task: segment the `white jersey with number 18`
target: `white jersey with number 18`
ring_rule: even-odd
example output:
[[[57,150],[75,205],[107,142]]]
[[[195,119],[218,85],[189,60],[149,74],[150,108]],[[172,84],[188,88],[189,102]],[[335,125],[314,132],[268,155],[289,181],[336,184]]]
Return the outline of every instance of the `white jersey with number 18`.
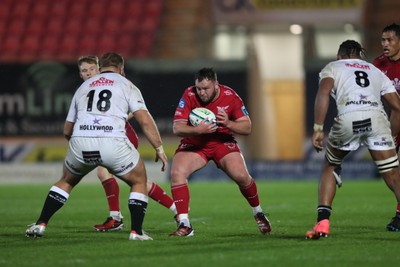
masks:
[[[139,89],[131,82],[120,74],[110,72],[106,72],[95,76],[87,80],[78,88],[73,97],[69,111],[66,120],[74,123],[73,137],[79,136],[92,137],[126,137],[125,130],[125,125],[129,112],[134,112],[138,110],[147,110],[144,100]]]

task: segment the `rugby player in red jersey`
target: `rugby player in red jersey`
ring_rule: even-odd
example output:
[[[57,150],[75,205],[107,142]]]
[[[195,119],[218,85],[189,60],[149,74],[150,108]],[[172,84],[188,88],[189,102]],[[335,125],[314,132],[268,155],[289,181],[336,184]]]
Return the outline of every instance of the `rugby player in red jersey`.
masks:
[[[400,94],[400,25],[393,23],[383,28],[382,32],[381,41],[381,45],[383,50],[383,54],[374,59],[373,64],[383,72],[392,82],[398,93]],[[388,231],[400,231],[400,203],[398,203],[397,208],[397,212],[396,216],[392,218],[392,220],[387,226]],[[395,138],[396,147],[397,153],[399,153],[400,131]]]
[[[398,93],[400,93],[400,25],[394,23],[385,27],[382,32],[381,45],[383,50],[383,54],[379,56],[374,59],[373,64],[383,72],[393,83]],[[400,132],[395,139],[396,141],[396,147],[397,151],[399,150]]]
[[[218,83],[216,72],[211,68],[203,68],[195,74],[195,85],[186,89],[177,107],[174,117],[173,131],[175,135],[183,137],[172,161],[171,174],[171,191],[179,216],[179,226],[170,236],[194,236],[194,231],[189,219],[189,206],[190,196],[188,184],[188,179],[191,174],[205,166],[211,160],[235,182],[251,207],[260,232],[264,234],[271,232],[271,226],[260,205],[256,182],[249,174],[242,154],[233,134],[246,135],[251,134],[251,121],[242,100],[233,89]],[[217,123],[202,122],[196,127],[192,126],[188,119],[191,110],[197,107],[204,107],[215,113],[217,118]]]
[[[383,50],[383,54],[374,59],[373,64],[383,72],[384,72],[392,82],[398,92],[400,92],[400,25],[394,23],[385,27],[382,32],[381,43]]]

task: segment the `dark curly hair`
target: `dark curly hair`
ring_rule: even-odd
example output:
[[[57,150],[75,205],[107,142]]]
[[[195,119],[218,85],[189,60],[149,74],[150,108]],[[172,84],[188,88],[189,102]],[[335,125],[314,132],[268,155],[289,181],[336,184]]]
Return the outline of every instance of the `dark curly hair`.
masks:
[[[366,58],[366,51],[357,41],[351,40],[346,40],[339,46],[338,55],[344,56],[347,57],[355,56],[361,58]]]

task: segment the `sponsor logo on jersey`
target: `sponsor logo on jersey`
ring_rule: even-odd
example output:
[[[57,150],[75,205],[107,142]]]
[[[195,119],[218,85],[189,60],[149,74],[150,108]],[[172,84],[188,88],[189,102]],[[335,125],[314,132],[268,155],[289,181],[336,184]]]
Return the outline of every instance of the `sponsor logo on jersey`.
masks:
[[[182,112],[180,111],[176,111],[175,114],[175,116],[181,116],[182,114]]]
[[[93,120],[93,124],[97,124],[100,125],[100,123],[101,119],[94,118],[96,119]]]
[[[109,125],[80,125],[79,128],[80,130],[85,131],[97,131],[112,132],[113,130],[113,126]]]
[[[106,86],[104,85],[108,86],[112,86],[114,82],[113,80],[110,80],[103,77],[102,77],[97,80],[93,81],[89,86],[89,87]]]
[[[346,63],[345,66],[347,67],[356,68],[369,70],[370,69],[369,65],[364,65],[359,63],[349,64],[351,63]]]
[[[360,99],[361,100],[355,101],[347,101],[345,105],[347,106],[350,105],[368,105],[368,104],[375,107],[378,106],[378,102],[375,102],[367,100],[368,97],[363,95],[359,95]]]
[[[231,90],[227,90],[223,92],[225,93],[223,94],[228,95],[233,95],[233,92]]]
[[[185,106],[185,100],[182,98],[181,98],[178,105],[178,109],[179,109],[183,110]]]
[[[224,106],[224,107],[217,106],[218,114],[221,110],[222,111],[228,112],[227,111],[229,107],[229,104],[228,106]]]

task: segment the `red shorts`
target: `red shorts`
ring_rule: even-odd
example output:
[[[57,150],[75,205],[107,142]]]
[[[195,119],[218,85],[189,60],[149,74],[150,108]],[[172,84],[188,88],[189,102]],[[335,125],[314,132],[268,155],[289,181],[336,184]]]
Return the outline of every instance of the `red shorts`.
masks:
[[[125,128],[126,132],[126,134],[131,143],[133,144],[135,148],[138,148],[139,143],[137,134],[132,126],[129,122],[126,122]]]
[[[189,152],[194,152],[198,154],[207,162],[212,159],[219,167],[219,161],[226,155],[233,152],[241,152],[239,147],[237,143],[235,142],[227,142],[225,143],[218,143],[210,145],[208,145],[205,147],[199,147],[195,145],[191,144],[183,143],[180,144],[175,153],[184,152],[184,151]]]

